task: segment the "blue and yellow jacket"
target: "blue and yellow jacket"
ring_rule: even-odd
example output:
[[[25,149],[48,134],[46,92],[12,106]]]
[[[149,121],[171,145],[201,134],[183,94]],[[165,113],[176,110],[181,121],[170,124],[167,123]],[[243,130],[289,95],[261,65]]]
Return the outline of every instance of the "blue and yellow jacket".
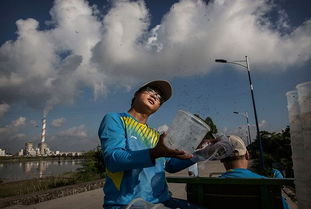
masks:
[[[163,202],[169,199],[170,195],[165,177],[165,171],[173,173],[181,170],[193,164],[192,160],[181,160],[174,158],[158,158],[153,162],[148,151],[156,145],[160,136],[157,131],[146,124],[139,123],[134,117],[127,113],[109,113],[103,118],[98,132],[101,143],[103,156],[106,167],[106,179],[104,187],[104,206],[122,205],[126,205],[132,200],[139,197],[151,203],[158,203]]]

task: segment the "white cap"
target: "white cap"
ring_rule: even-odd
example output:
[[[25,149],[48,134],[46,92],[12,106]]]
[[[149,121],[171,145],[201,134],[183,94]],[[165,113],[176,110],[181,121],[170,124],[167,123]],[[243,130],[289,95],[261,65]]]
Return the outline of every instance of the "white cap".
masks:
[[[236,156],[242,156],[246,154],[247,150],[247,149],[244,142],[240,137],[232,135],[230,135],[229,138],[228,138],[234,148],[233,154],[231,155]]]

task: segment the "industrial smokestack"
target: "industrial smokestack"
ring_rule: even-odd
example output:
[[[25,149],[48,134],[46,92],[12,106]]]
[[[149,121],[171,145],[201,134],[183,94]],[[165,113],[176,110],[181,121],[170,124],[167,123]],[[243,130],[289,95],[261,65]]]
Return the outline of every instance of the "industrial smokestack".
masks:
[[[42,126],[41,139],[41,143],[44,143],[45,142],[46,128],[46,114],[44,114],[43,117],[42,122]]]

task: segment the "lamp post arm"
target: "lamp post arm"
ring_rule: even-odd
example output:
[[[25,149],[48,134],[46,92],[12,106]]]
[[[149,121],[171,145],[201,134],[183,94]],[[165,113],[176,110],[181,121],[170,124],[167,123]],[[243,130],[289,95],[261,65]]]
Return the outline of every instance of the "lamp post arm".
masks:
[[[248,70],[248,67],[242,64],[238,63],[239,62],[243,62],[241,61],[236,61],[232,62],[226,62],[229,64],[233,64],[238,65]],[[244,60],[244,62],[245,62],[245,61]]]

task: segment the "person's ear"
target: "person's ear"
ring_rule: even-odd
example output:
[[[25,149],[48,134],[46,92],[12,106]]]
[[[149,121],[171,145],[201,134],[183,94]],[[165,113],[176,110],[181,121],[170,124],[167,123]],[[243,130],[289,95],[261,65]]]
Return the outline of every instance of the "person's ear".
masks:
[[[250,152],[246,151],[245,158],[247,160],[251,159],[250,158],[249,153]]]

